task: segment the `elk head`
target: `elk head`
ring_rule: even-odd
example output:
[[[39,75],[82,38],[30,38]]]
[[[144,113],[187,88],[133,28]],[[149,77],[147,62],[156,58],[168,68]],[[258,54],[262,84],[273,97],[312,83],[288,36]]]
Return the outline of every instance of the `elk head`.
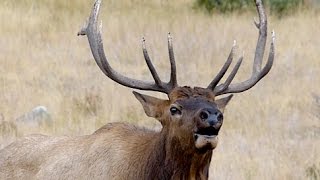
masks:
[[[133,92],[136,97],[141,103],[146,114],[159,120],[163,127],[163,131],[166,131],[171,138],[175,138],[180,142],[189,142],[184,144],[180,144],[181,147],[185,149],[194,147],[201,151],[215,148],[217,144],[217,136],[223,122],[223,110],[233,95],[231,95],[221,99],[215,100],[215,94],[210,90],[205,88],[195,87],[193,88],[185,86],[183,87],[175,87],[169,94],[169,99],[167,100],[160,99],[134,92]]]
[[[154,91],[165,93],[168,95],[168,99],[164,100],[134,92],[135,97],[139,100],[143,107],[146,114],[159,120],[163,127],[162,131],[164,131],[172,138],[178,141],[181,146],[194,150],[205,151],[214,149],[217,144],[217,136],[222,125],[223,121],[223,110],[232,97],[233,93],[239,93],[247,90],[251,88],[269,72],[272,66],[274,57],[274,44],[275,36],[272,32],[272,39],[268,59],[265,66],[262,69],[262,62],[266,43],[267,33],[267,20],[261,0],[256,0],[257,9],[259,16],[259,22],[255,22],[256,27],[259,29],[259,33],[253,65],[253,70],[250,78],[245,81],[239,83],[231,84],[241,64],[243,57],[240,57],[225,82],[218,84],[232,63],[234,51],[236,45],[234,44],[227,60],[212,82],[205,88],[197,87],[179,86],[177,82],[176,68],[171,36],[168,33],[168,43],[169,57],[171,68],[171,73],[169,82],[163,82],[159,77],[151,61],[146,48],[144,38],[142,41],[142,47],[144,58],[154,80],[154,82],[147,82],[129,78],[115,71],[110,65],[105,55],[101,33],[101,25],[97,29],[97,22],[101,0],[96,0],[95,4],[88,21],[77,35],[87,35],[92,53],[97,64],[105,75],[114,81],[124,86],[136,89]],[[216,99],[218,95],[231,94],[221,99]]]

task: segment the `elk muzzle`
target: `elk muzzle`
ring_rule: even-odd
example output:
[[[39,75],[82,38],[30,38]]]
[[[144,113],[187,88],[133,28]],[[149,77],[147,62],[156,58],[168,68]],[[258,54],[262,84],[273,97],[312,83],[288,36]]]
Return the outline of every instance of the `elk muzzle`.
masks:
[[[202,150],[209,150],[213,149],[217,146],[218,140],[218,134],[223,122],[223,115],[218,109],[212,108],[206,108],[201,110],[198,114],[199,124],[194,133],[195,143],[196,148]]]
[[[222,114],[219,110],[211,108],[207,108],[200,111],[199,116],[201,120],[206,122],[209,126],[214,128],[215,129],[219,129],[221,127],[223,119],[223,115]]]

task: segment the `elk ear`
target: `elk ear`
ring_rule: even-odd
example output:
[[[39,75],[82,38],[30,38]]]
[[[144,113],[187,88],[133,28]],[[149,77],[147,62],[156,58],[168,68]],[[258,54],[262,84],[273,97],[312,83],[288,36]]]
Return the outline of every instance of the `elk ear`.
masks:
[[[219,110],[223,112],[226,106],[233,96],[233,94],[232,94],[228,96],[217,100],[215,102],[217,105],[219,109]]]
[[[167,101],[167,100],[160,99],[150,96],[138,93],[138,92],[133,91],[133,93],[135,96],[139,101],[142,105],[147,116],[157,118],[161,117],[162,113],[163,105],[165,105]]]

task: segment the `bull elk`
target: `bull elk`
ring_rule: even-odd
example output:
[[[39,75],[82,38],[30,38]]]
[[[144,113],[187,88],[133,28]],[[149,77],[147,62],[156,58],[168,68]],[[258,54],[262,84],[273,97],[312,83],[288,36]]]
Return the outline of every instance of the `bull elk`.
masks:
[[[212,151],[216,148],[218,141],[218,134],[223,122],[223,110],[232,97],[231,93],[239,93],[250,89],[270,71],[274,58],[274,43],[275,37],[273,32],[269,55],[266,64],[263,68],[262,63],[267,37],[267,21],[265,11],[261,0],[256,0],[256,5],[259,16],[259,22],[254,22],[259,31],[253,66],[252,76],[244,82],[231,84],[241,64],[243,56],[239,59],[224,83],[218,84],[232,63],[235,45],[232,48],[226,62],[216,76],[206,88],[198,87],[179,86],[177,81],[176,68],[171,36],[168,34],[168,46],[171,69],[170,81],[165,82],[160,79],[150,59],[143,39],[142,46],[144,58],[155,82],[147,82],[129,78],[115,71],[110,65],[105,55],[101,33],[101,27],[97,28],[97,22],[101,0],[96,0],[93,9],[85,27],[81,29],[78,35],[87,35],[93,56],[97,64],[104,74],[114,81],[124,86],[136,89],[161,92],[168,94],[168,99],[160,99],[136,92],[132,92],[141,104],[147,116],[155,118],[161,123],[162,127],[160,131],[149,130],[124,123],[110,123],[100,128],[90,135],[75,137],[50,137],[43,135],[32,135],[19,140],[13,143],[0,151],[0,179],[121,179],[140,180],[163,179],[208,179]],[[226,94],[231,94],[219,99],[215,97]]]

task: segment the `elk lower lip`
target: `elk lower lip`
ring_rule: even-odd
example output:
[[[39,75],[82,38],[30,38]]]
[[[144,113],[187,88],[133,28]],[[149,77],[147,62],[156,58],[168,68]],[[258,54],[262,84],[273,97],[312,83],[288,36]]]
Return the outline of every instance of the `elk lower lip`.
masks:
[[[202,152],[206,152],[207,150],[211,150],[216,148],[218,141],[218,136],[216,135],[204,135],[195,133],[194,135],[195,141],[195,147]]]

